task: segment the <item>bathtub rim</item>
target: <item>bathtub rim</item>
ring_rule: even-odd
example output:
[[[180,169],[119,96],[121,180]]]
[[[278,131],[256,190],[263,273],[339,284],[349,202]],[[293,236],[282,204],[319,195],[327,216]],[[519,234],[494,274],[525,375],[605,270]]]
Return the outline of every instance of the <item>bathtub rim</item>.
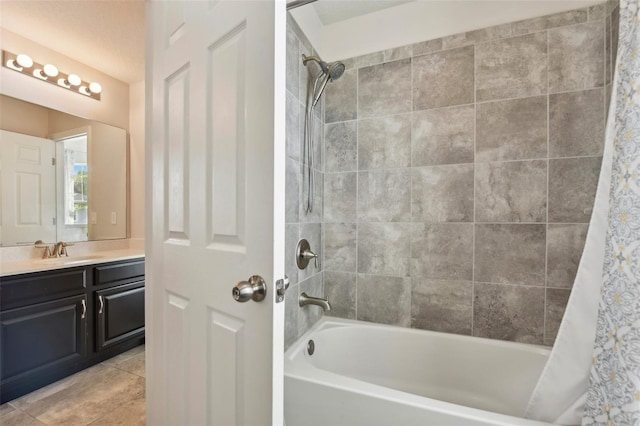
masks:
[[[316,367],[313,363],[306,360],[306,345],[310,337],[318,332],[334,328],[349,327],[381,328],[419,335],[435,335],[455,340],[477,340],[500,347],[520,348],[532,352],[549,356],[550,348],[540,345],[498,340],[466,335],[459,335],[428,330],[414,329],[384,324],[323,316],[320,320],[298,339],[285,353],[284,369],[285,383],[287,378],[304,381],[331,388],[351,391],[374,398],[382,398],[389,401],[418,408],[426,408],[425,404],[428,400],[428,408],[439,413],[460,417],[461,420],[487,421],[487,425],[512,426],[549,426],[549,423],[497,413],[422,396],[379,385],[336,373]]]
[[[462,341],[473,340],[498,347],[511,348],[519,348],[526,351],[548,356],[551,351],[551,347],[542,345],[501,340],[469,335],[465,335],[421,329],[411,328],[365,321],[324,316],[291,345],[285,352],[285,358],[290,360],[300,351],[306,349],[306,341],[311,334],[327,329],[350,326],[355,326],[367,328],[379,328],[398,331],[409,334],[429,336],[435,336],[455,341]]]

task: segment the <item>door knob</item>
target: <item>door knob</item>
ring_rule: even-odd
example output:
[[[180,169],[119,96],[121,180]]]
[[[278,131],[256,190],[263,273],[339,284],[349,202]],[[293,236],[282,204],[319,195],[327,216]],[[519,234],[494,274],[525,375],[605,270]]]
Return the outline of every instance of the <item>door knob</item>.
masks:
[[[254,275],[246,281],[242,281],[236,284],[232,290],[233,299],[239,302],[246,302],[251,299],[257,302],[262,301],[266,296],[267,288],[264,279],[258,275]]]

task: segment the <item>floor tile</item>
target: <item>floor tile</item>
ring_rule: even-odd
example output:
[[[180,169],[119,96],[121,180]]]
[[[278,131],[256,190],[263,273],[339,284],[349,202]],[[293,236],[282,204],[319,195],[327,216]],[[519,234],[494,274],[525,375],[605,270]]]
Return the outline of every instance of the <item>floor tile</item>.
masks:
[[[132,401],[102,418],[95,421],[90,424],[92,426],[144,426],[146,423],[146,413],[145,398],[140,398]]]
[[[1,419],[6,415],[14,411],[15,411],[15,409],[11,404],[7,403],[0,405],[0,419]]]
[[[144,352],[134,356],[115,365],[116,368],[123,370],[141,377],[145,377],[145,354]]]
[[[136,347],[126,352],[120,354],[114,357],[113,357],[106,360],[101,364],[113,366],[126,360],[134,357],[139,354],[145,354],[145,344]]]
[[[32,416],[45,423],[55,425],[86,425],[112,412],[127,402],[144,396],[145,382],[143,378],[109,366],[99,365],[90,369],[85,375],[76,375],[64,380],[72,383],[49,385],[59,390],[52,392],[50,386],[20,399],[20,408]]]
[[[21,411],[15,409],[11,412],[3,413],[0,417],[0,423],[3,426],[34,426],[43,425],[45,424],[27,414]]]

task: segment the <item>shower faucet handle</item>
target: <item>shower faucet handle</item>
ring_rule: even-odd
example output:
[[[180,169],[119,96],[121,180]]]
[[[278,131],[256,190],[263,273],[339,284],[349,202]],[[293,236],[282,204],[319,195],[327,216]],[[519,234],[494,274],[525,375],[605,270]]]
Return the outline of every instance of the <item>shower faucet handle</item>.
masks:
[[[307,259],[314,259],[315,268],[318,269],[318,255],[313,252],[309,250],[302,253],[302,256]]]
[[[314,258],[315,267],[317,270],[319,266],[318,261],[318,254],[311,251],[309,242],[305,239],[301,239],[298,243],[296,250],[296,259],[297,265],[299,269],[305,269],[308,265],[310,260]]]

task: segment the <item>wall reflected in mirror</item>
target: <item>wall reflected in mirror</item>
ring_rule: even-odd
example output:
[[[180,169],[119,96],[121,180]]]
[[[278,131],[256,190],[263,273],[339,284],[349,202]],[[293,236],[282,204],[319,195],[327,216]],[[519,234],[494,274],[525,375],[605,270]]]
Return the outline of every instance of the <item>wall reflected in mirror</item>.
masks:
[[[58,241],[88,241],[127,238],[127,137],[124,129],[81,118],[9,97],[0,94],[0,157],[1,199],[0,244],[4,246],[29,245],[40,239],[48,243]]]

